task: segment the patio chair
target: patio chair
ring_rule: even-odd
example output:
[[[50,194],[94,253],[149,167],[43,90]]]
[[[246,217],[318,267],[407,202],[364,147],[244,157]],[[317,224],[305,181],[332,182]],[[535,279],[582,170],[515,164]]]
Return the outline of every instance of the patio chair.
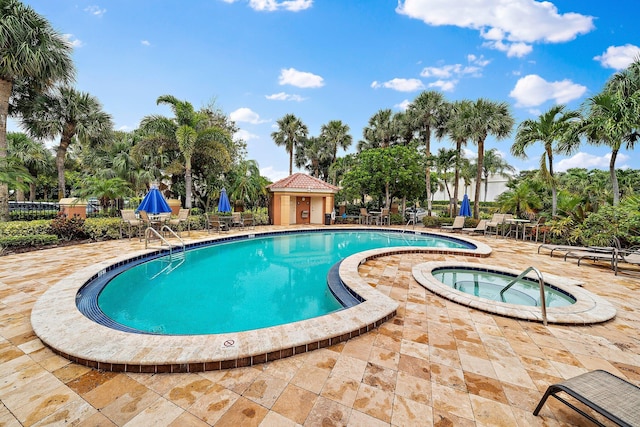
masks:
[[[363,224],[369,224],[370,222],[371,216],[368,212],[366,208],[360,208],[360,223]]]
[[[475,233],[480,233],[484,234],[485,230],[486,230],[486,226],[488,222],[487,220],[483,219],[484,220],[480,220],[476,226],[477,227],[474,227],[462,228],[462,232]]]
[[[390,225],[390,210],[387,208],[382,208],[381,211],[380,217],[381,225]]]
[[[135,210],[131,209],[122,209],[121,212],[122,221],[120,225],[120,236],[122,239],[123,233],[123,228],[127,227],[128,231],[127,235],[130,240],[132,234],[132,230],[135,229],[137,237],[141,237],[142,233],[141,232],[143,224],[144,224],[142,220],[138,218],[135,214]]]
[[[242,224],[243,228],[255,228],[255,222],[254,215],[251,213],[243,213],[241,217],[242,221]]]
[[[494,213],[491,219],[487,223],[484,231],[484,235],[488,235],[495,234],[497,239],[498,233],[501,233],[502,226],[504,222],[504,218],[505,218],[504,214],[498,213]]]
[[[173,218],[169,220],[169,226],[173,228],[173,227],[177,228],[178,234],[180,234],[184,223],[188,224],[187,225],[188,230],[188,234],[190,237],[190,224],[189,219],[190,209],[180,208],[177,218]]]
[[[608,372],[601,370],[594,370],[553,385],[549,386],[533,413],[536,417],[546,401],[550,396],[555,398],[599,426],[605,426],[602,422],[596,419],[593,415],[578,407],[568,400],[558,395],[561,391],[604,417],[620,426],[640,426],[640,388],[629,382]]]
[[[540,230],[544,225],[546,221],[546,217],[542,216],[534,223],[524,224],[524,240],[528,235],[530,240],[534,240],[533,239],[535,233],[535,242],[537,243],[538,241]],[[546,240],[546,229],[543,228],[543,244]]]
[[[440,227],[442,230],[455,232],[456,231],[461,231],[464,227],[465,217],[463,216],[456,216],[452,225],[443,225]]]
[[[226,222],[220,219],[220,217],[216,214],[208,214],[207,219],[207,231],[210,232],[213,230],[217,230],[219,233],[223,231],[229,231],[228,227]]]
[[[614,267],[615,275],[617,275],[619,270],[619,264],[624,263],[632,265],[636,265],[640,266],[640,247],[636,246],[628,249],[622,249],[618,251],[618,255],[615,259],[615,263]]]
[[[231,214],[231,226],[234,227],[242,227],[243,225],[241,217],[242,213],[240,212],[235,212]]]

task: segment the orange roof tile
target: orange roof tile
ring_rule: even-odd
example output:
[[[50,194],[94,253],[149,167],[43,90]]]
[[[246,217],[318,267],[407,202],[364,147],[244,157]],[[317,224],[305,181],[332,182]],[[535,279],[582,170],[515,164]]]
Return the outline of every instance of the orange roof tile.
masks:
[[[334,193],[340,190],[340,188],[306,174],[300,173],[296,173],[267,186],[268,189],[272,191],[279,190],[304,190],[316,192],[322,191]]]

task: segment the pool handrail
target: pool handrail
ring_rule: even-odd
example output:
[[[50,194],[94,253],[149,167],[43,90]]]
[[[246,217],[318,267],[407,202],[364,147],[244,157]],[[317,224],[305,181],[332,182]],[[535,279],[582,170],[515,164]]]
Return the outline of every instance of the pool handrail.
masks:
[[[173,245],[164,238],[163,235],[152,227],[148,227],[145,231],[145,249],[149,248],[149,234],[155,235],[162,243],[168,247],[170,260],[172,258],[174,245]],[[185,250],[185,244],[183,240],[167,225],[163,225],[161,229],[162,232],[168,232],[178,239],[183,253]],[[161,243],[161,250],[163,245]]]
[[[514,279],[507,284],[500,292],[500,297],[504,302],[503,293],[506,291],[521,279],[525,277],[530,271],[534,271],[538,277],[538,281],[540,289],[540,301],[541,309],[542,313],[543,323],[546,327],[547,323],[546,305],[544,289],[544,280],[541,272],[537,268],[530,266],[521,273]]]

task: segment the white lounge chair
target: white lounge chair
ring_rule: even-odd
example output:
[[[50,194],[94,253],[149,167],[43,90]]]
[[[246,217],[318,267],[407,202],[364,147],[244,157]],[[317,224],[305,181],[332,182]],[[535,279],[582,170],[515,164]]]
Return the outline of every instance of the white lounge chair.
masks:
[[[449,231],[461,231],[464,227],[465,216],[456,216],[452,225],[443,225],[440,227],[442,230]]]
[[[480,220],[476,226],[477,227],[472,227],[464,228],[463,227],[462,232],[475,233],[480,233],[484,234],[488,221],[484,219]]]

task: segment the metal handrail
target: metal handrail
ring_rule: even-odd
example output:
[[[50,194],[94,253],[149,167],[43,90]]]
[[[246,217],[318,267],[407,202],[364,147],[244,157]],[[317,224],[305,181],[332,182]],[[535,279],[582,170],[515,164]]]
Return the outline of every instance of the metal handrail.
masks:
[[[163,237],[160,232],[159,232],[152,227],[147,227],[145,231],[145,249],[149,247],[148,245],[149,241],[149,232],[157,237],[161,242],[168,247],[170,261],[172,257],[172,251],[174,246]],[[183,253],[185,249],[185,244],[183,240],[169,227],[167,225],[163,225],[160,231],[167,231],[180,241],[180,245],[182,248]],[[163,246],[161,243],[161,247]]]
[[[538,277],[538,281],[540,289],[540,302],[543,320],[543,324],[546,326],[547,325],[546,304],[544,289],[544,280],[541,272],[537,268],[530,266],[521,273],[500,291],[500,297],[504,302],[503,293],[510,288],[521,279],[525,277],[530,271],[534,271]]]

